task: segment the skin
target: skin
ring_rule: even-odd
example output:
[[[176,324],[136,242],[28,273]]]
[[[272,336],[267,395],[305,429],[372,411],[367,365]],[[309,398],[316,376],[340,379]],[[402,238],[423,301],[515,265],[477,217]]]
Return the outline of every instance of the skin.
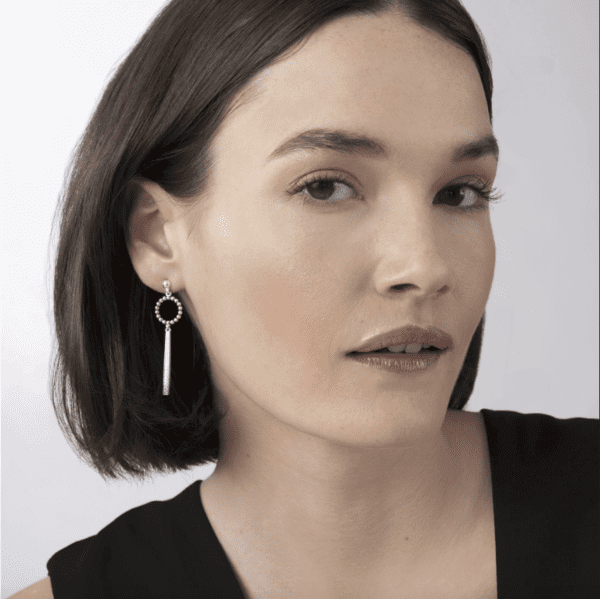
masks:
[[[376,16],[345,17],[320,28],[297,52],[267,68],[250,83],[216,135],[214,179],[210,190],[189,212],[152,181],[137,180],[138,203],[131,219],[130,258],[142,282],[162,294],[165,278],[195,320],[207,346],[218,406],[229,411],[220,434],[224,445],[214,474],[201,485],[201,502],[249,597],[382,597],[399,588],[410,597],[421,597],[424,589],[466,592],[466,563],[481,564],[462,554],[494,543],[489,526],[489,485],[482,462],[485,451],[477,415],[447,410],[448,400],[491,291],[495,263],[495,248],[489,210],[467,212],[434,200],[444,187],[466,177],[491,187],[498,167],[495,157],[452,163],[453,148],[492,132],[483,87],[475,64],[466,52],[397,13]],[[410,323],[439,326],[454,338],[455,350],[422,373],[396,374],[362,365],[344,356],[372,335]],[[381,139],[393,149],[389,159],[342,155],[332,151],[304,152],[267,162],[268,155],[289,136],[315,127],[344,128]],[[357,191],[338,185],[336,206],[303,205],[301,194],[290,197],[286,192],[300,179],[314,173],[346,176]]]

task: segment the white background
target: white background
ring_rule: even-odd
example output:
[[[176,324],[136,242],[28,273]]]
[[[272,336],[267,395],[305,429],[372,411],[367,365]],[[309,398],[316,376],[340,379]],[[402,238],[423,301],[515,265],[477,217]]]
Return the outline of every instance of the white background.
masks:
[[[55,239],[51,239],[51,221],[70,155],[112,73],[165,2],[159,1],[45,1],[6,4],[3,11],[2,172],[2,507],[2,598],[48,575],[45,565],[53,553],[75,541],[95,534],[124,511],[152,500],[171,498],[196,479],[206,479],[213,466],[141,483],[107,483],[75,456],[59,430],[49,399],[49,373],[53,339],[52,294],[52,267]],[[497,184],[506,199],[491,210],[497,249],[497,266],[489,303],[480,372],[468,410],[492,409],[547,413],[562,418],[577,416],[598,418],[598,0],[463,0],[484,34],[493,59],[494,93],[494,129],[502,148]]]

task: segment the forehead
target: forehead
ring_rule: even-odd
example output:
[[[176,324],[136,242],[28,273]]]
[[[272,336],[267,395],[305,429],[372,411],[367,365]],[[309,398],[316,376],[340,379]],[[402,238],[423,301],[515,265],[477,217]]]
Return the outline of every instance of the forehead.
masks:
[[[470,141],[491,131],[485,95],[476,64],[466,52],[438,34],[417,25],[407,17],[394,12],[375,16],[347,16],[326,24],[304,40],[299,49],[260,72],[239,95],[236,107],[223,124],[217,144],[221,149],[234,147],[245,152],[251,151],[257,162],[265,159],[286,137],[306,129],[331,128],[358,130],[384,140],[401,158],[412,151],[447,144],[451,146]]]

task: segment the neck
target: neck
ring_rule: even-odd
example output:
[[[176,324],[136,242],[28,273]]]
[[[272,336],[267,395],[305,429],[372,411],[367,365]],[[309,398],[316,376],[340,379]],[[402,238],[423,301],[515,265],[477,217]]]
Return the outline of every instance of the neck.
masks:
[[[441,428],[416,443],[391,447],[350,447],[275,426],[268,430],[245,421],[243,428],[226,419],[221,439],[234,440],[224,443],[215,473],[202,485],[203,502],[222,506],[224,518],[236,530],[243,521],[243,528],[255,539],[283,554],[292,541],[297,552],[319,564],[329,563],[336,567],[355,567],[358,559],[379,563],[381,556],[393,556],[397,560],[405,556],[409,563],[421,554],[429,559],[442,540],[449,538],[451,529],[463,524],[475,502],[461,502],[468,476],[455,436],[457,412],[449,411]]]

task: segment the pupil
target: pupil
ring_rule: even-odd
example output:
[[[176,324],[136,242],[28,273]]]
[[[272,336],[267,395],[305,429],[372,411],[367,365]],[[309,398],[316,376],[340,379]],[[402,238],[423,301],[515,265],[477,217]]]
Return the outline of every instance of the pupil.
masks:
[[[463,188],[453,188],[448,190],[448,192],[451,197],[451,201],[453,206],[459,206],[462,200],[461,193],[461,189]]]
[[[321,180],[311,183],[309,186],[312,195],[317,199],[326,199],[332,194],[335,181]]]

